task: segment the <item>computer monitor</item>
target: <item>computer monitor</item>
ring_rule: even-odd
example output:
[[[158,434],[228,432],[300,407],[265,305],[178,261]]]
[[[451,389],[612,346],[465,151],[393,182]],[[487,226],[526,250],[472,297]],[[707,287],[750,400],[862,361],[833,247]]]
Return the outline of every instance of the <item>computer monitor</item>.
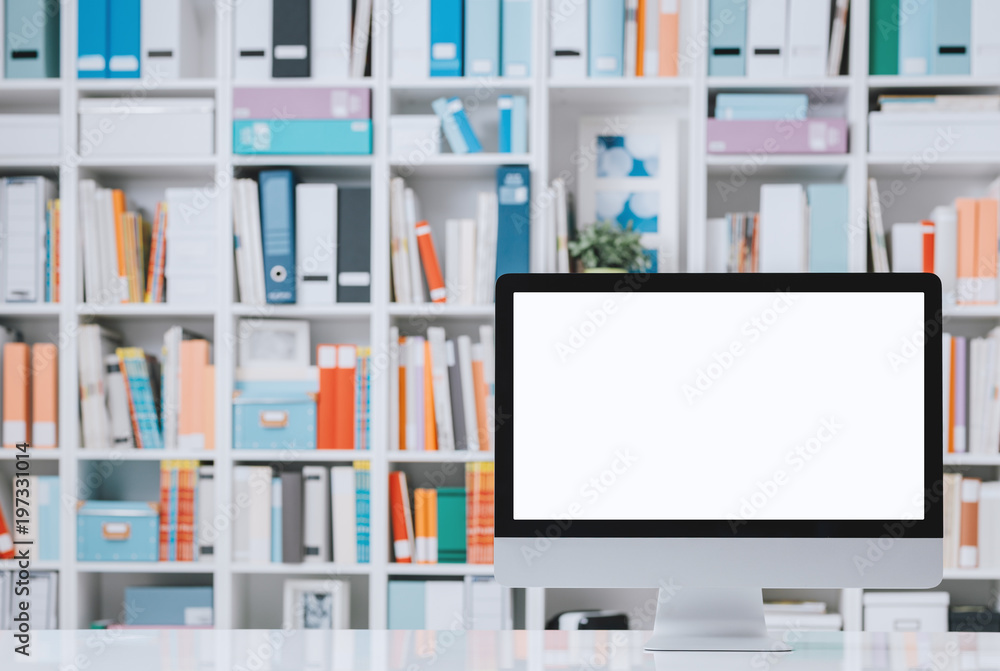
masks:
[[[942,580],[942,409],[941,283],[930,274],[746,274],[734,275],[618,274],[504,275],[496,284],[496,468],[495,573],[501,584],[529,587],[660,587],[660,596],[650,650],[788,650],[766,636],[761,588],[928,588]]]

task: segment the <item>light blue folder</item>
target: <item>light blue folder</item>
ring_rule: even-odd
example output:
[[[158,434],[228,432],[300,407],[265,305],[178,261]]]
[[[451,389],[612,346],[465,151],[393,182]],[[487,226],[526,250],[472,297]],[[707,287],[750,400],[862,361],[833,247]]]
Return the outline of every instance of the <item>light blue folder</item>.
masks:
[[[791,94],[721,93],[716,96],[715,119],[738,120],[799,119],[806,119],[809,103],[808,94]]]
[[[388,584],[388,629],[421,630],[425,629],[425,581],[418,581],[390,580]]]
[[[430,76],[435,77],[457,77],[463,75],[463,0],[431,0],[430,37]]]
[[[531,54],[532,0],[503,0],[502,15],[502,28],[501,32],[502,40],[501,54],[502,60],[502,75],[506,77],[531,77]]]
[[[709,17],[709,51],[708,74],[712,76],[745,76],[747,24],[747,0],[710,0]]]
[[[500,74],[500,0],[465,0],[464,68],[466,76],[496,76]]]
[[[53,78],[59,76],[59,44],[60,0],[5,0],[6,7],[3,38],[5,59],[6,78]],[[0,2],[1,9],[5,2]]]
[[[932,54],[934,39],[934,21],[936,0],[925,0],[909,3],[900,3],[899,50],[899,75],[925,75],[932,72]]]
[[[517,95],[513,97],[513,107],[511,117],[511,128],[510,151],[513,153],[527,153],[527,100],[525,96]]]
[[[108,66],[110,78],[138,78],[140,74],[140,30],[141,0],[109,0],[109,61]]]
[[[370,120],[312,119],[295,119],[291,120],[234,120],[233,152],[237,154],[348,155],[368,155],[372,153],[372,126]]]
[[[447,140],[452,152],[456,154],[463,154],[469,152],[469,147],[461,130],[458,125],[456,120],[449,108],[449,103],[448,99],[442,97],[437,99],[432,102],[432,108],[441,121],[442,125],[442,130]]]
[[[448,110],[453,118],[465,141],[468,153],[478,153],[482,151],[482,147],[478,139],[473,130],[459,98],[454,97],[448,100]]]
[[[526,273],[530,271],[530,172],[528,166],[501,166],[497,170],[498,218],[497,241],[496,277],[509,273]]]
[[[625,0],[590,0],[589,5],[588,45],[589,55],[588,73],[590,77],[623,77],[624,38]]]
[[[940,1],[936,2],[935,31],[935,38],[932,69],[933,74],[960,75],[969,75],[971,71],[971,0],[947,0],[947,2]]]
[[[849,241],[848,228],[848,196],[847,187],[842,184],[814,184],[807,186],[807,196],[809,208],[809,235],[808,268],[810,272],[848,272]]]
[[[36,482],[37,489],[31,493],[38,503],[38,519],[36,525],[39,546],[38,559],[44,561],[55,561],[59,559],[60,529],[60,501],[59,480],[58,476],[38,476]]]
[[[108,8],[108,0],[79,0],[78,21],[78,45],[77,74],[78,78],[104,78],[108,76],[109,37],[108,32],[109,23]]]
[[[266,170],[259,174],[260,206],[266,300],[267,304],[279,304],[296,303],[295,243],[294,180],[291,170]]]

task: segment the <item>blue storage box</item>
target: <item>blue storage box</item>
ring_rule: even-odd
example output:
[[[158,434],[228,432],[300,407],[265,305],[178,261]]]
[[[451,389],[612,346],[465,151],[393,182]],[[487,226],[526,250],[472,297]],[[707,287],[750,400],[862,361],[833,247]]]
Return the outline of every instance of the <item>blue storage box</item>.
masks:
[[[233,402],[233,449],[316,449],[316,396],[318,389],[318,380],[237,382]]]
[[[341,155],[370,155],[372,151],[372,120],[314,119],[296,119],[292,120],[235,120],[233,127],[233,152],[237,154]]]
[[[184,626],[209,627],[213,625],[213,588],[209,586],[188,587],[176,586],[151,586],[147,587],[125,587],[125,625],[159,626]]]
[[[125,501],[82,501],[78,504],[77,537],[77,561],[159,561],[159,512],[157,503]]]

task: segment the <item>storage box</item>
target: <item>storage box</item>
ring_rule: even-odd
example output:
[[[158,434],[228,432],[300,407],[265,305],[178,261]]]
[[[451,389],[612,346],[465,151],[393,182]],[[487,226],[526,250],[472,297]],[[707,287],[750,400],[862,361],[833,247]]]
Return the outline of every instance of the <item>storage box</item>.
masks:
[[[80,126],[79,149],[81,157],[138,156],[211,156],[214,151],[214,100],[210,98],[157,98],[140,100],[110,99],[84,99],[79,101]]]
[[[709,153],[752,153],[765,155],[776,154],[842,154],[847,152],[847,123],[845,119],[827,118],[813,118],[802,120],[727,120],[711,118],[707,120],[707,149]]]
[[[211,626],[213,622],[213,588],[209,586],[188,587],[184,586],[125,587],[125,624],[132,626]]]
[[[872,154],[895,155],[922,155],[926,152],[934,152],[933,156],[924,157],[925,162],[930,161],[942,154],[965,155],[982,155],[1000,153],[1000,113],[992,112],[892,113],[870,112],[869,117],[869,150]]]
[[[233,125],[233,151],[237,154],[343,155],[370,155],[372,151],[372,126],[370,120],[319,119],[315,120],[302,119],[298,120],[236,120]]]
[[[948,610],[950,595],[946,592],[875,592],[863,594],[864,631],[897,632],[915,631],[932,632],[948,632]]]
[[[294,88],[250,88],[238,87],[233,89],[233,119],[253,120],[292,119],[345,119],[362,120],[371,118],[370,109],[371,90],[367,88],[312,87]]]
[[[412,163],[419,164],[424,157],[440,154],[442,133],[440,118],[435,115],[395,115],[390,118],[390,146],[389,153],[391,158],[396,161],[408,161]]]
[[[1000,614],[985,606],[965,606],[952,608],[949,613],[949,631],[958,632],[972,632],[976,633],[985,632],[1000,633]]]
[[[157,561],[159,557],[159,519],[158,504],[149,502],[115,501],[82,501],[78,504],[77,537],[77,561]]]
[[[58,160],[61,148],[60,118],[58,114],[0,114],[0,157],[52,157],[54,162]]]
[[[315,380],[303,381],[259,381],[247,382],[237,381],[233,403],[233,449],[316,449],[316,397],[318,386]]]

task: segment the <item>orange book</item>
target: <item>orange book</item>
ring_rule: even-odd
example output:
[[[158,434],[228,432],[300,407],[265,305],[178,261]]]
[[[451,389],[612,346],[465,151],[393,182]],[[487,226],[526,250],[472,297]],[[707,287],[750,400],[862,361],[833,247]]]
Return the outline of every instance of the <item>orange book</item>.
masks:
[[[424,365],[423,370],[424,378],[423,401],[424,409],[424,449],[433,451],[437,450],[436,424],[433,397],[433,377],[431,363],[430,341],[424,340]]]
[[[414,553],[413,548],[414,533],[406,477],[405,473],[397,471],[389,474],[390,504],[390,512],[392,531],[394,560],[398,563],[412,563]]]
[[[206,441],[204,416],[206,405],[211,405],[215,400],[206,396],[204,384],[205,368],[209,363],[209,344],[205,339],[181,340],[180,349],[178,435],[178,448],[189,450],[204,450]]]
[[[178,482],[177,542],[176,555],[178,561],[194,561],[194,522],[195,516],[194,505],[196,477],[199,461],[187,460],[182,462],[178,472],[179,484]]]
[[[956,340],[952,338],[950,344],[950,364],[949,368],[950,374],[948,394],[949,394],[949,407],[948,448],[949,453],[955,453],[955,433],[956,391],[955,387],[956,375]]]
[[[483,367],[483,348],[481,344],[473,344],[472,349],[472,366],[474,393],[480,450],[489,450],[490,441],[489,432],[489,419],[487,403],[488,393]]]
[[[169,561],[169,527],[171,483],[174,473],[175,460],[161,460],[160,481],[159,552],[159,561]]]
[[[404,346],[406,341],[406,337],[399,337],[399,393],[399,450],[407,450],[406,439],[406,358],[405,354],[407,351]]]
[[[319,391],[317,399],[317,411],[316,424],[317,430],[316,445],[317,449],[335,449],[335,390],[336,380],[337,346],[332,344],[323,344],[317,346],[316,356],[317,366],[319,370]]]
[[[33,446],[37,448],[53,448],[57,446],[58,404],[58,350],[56,345],[51,343],[37,343],[32,346],[32,436]]]
[[[429,490],[425,488],[415,488],[414,495],[415,537],[416,563],[421,564],[429,563],[429,540],[428,536],[429,532],[427,495]]]
[[[997,271],[998,235],[998,205],[997,200],[988,198],[978,200],[977,207],[976,242],[976,259],[975,276],[978,281],[976,285],[978,289],[976,299],[978,303],[997,303]]]
[[[31,359],[30,346],[24,343],[10,342],[3,345],[3,380],[2,437],[4,447],[13,448],[20,443],[31,443]]]
[[[961,482],[959,551],[958,568],[978,568],[978,521],[981,486],[982,482],[980,479],[963,477]]]
[[[215,392],[215,370],[214,365],[208,364],[203,368],[203,393],[206,401],[203,405],[204,449],[209,450],[214,450],[215,444],[215,408],[214,404]]]
[[[659,0],[638,0],[637,13],[637,48],[636,71],[636,76],[640,77],[644,76],[645,35],[646,27],[646,2],[659,2]]]
[[[480,463],[480,475],[482,479],[480,501],[481,508],[480,517],[480,534],[481,564],[492,564],[494,560],[493,552],[494,546],[495,485],[494,472],[494,463]]]
[[[355,450],[356,395],[355,374],[357,363],[357,349],[355,345],[337,345],[337,366],[335,372],[335,386],[334,449]]]
[[[438,520],[437,497],[437,490],[429,488],[425,490],[425,524],[427,541],[426,556],[425,558],[427,563],[434,564],[438,564]]]
[[[123,190],[115,189],[112,193],[112,207],[113,221],[116,238],[117,266],[119,282],[119,289],[121,293],[121,302],[129,302],[126,265],[126,246],[124,238],[123,217],[126,208]]]
[[[957,213],[957,266],[956,299],[959,304],[976,302],[976,280],[977,200],[968,198],[958,198],[955,202]]]
[[[465,477],[466,493],[466,529],[467,563],[472,564],[477,563],[478,555],[478,538],[476,534],[479,493],[478,489],[477,472],[478,462],[466,463]]]
[[[922,240],[923,245],[922,252],[923,265],[922,269],[924,273],[934,273],[934,261],[935,229],[933,221],[921,221],[923,231]]]
[[[418,247],[424,272],[432,302],[439,303],[446,303],[446,291],[444,281],[437,254],[435,250],[431,233],[431,229],[427,221],[421,221],[416,224],[416,235]]]
[[[661,77],[678,77],[679,14],[679,8],[680,0],[660,0],[659,45],[659,55],[660,59],[658,72]]]

